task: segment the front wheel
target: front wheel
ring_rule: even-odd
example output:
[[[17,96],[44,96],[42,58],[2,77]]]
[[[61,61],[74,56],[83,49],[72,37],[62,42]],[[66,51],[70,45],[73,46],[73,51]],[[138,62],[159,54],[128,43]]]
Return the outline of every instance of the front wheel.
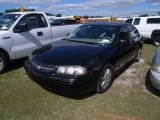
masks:
[[[106,92],[108,90],[112,83],[112,73],[113,75],[112,66],[109,64],[107,64],[103,69],[100,75],[99,80],[97,86],[97,92],[101,94],[102,93]]]
[[[6,69],[8,64],[8,60],[3,53],[0,52],[0,74],[4,72],[5,72]]]
[[[135,62],[138,62],[139,61],[141,56],[142,50],[143,49],[139,48],[137,54],[135,58]]]

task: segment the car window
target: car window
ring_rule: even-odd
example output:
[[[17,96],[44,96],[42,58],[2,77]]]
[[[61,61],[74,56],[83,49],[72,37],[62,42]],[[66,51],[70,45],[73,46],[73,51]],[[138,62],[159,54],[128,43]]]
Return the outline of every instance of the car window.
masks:
[[[108,44],[112,43],[114,40],[117,33],[117,29],[119,29],[115,26],[103,25],[83,25],[79,27],[68,36],[67,39],[76,41],[80,41],[93,43]]]
[[[128,25],[129,35],[130,40],[131,39],[139,35],[139,33],[137,29],[132,25]]]
[[[1,16],[0,23],[0,30],[8,30],[13,24],[20,16],[20,14],[5,14]]]
[[[36,16],[30,16],[26,17],[26,20],[28,29],[31,29],[38,28],[38,22]]]
[[[40,27],[38,23],[37,14],[33,14],[31,15],[27,15],[22,18],[15,27],[14,30],[15,31],[19,31],[20,30],[19,25],[25,25],[25,28],[23,28],[23,31],[27,31],[33,29],[39,28]]]
[[[160,18],[148,18],[147,21],[148,24],[160,24]]]
[[[120,32],[119,40],[129,40],[129,34],[128,30],[126,26],[122,26],[124,27],[121,27]]]
[[[132,23],[133,19],[128,19],[124,22],[127,23],[133,24]]]
[[[47,21],[46,20],[43,14],[38,14],[38,17],[39,27],[48,27]]]
[[[51,24],[52,25],[61,25],[72,24],[76,24],[77,23],[76,20],[64,19],[56,19],[52,21]]]
[[[36,15],[28,15],[24,17],[19,21],[18,25],[19,24],[24,24],[22,23],[26,24],[26,29],[34,29],[40,27],[38,25],[38,21]]]
[[[64,20],[62,19],[54,19],[51,23],[51,25],[63,25],[64,24]]]
[[[140,18],[135,18],[133,25],[139,25],[140,21]]]

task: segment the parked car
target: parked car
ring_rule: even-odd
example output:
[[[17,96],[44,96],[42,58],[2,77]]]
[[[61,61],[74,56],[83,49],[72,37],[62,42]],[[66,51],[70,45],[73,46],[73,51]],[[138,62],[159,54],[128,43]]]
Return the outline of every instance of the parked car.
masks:
[[[24,67],[28,76],[39,84],[45,87],[54,91],[61,92],[67,94],[78,94],[91,91],[96,91],[99,93],[103,93],[108,90],[111,85],[113,81],[113,75],[117,72],[128,63],[132,61],[139,61],[141,54],[143,43],[143,38],[139,34],[137,30],[133,25],[121,23],[89,23],[82,25],[77,28],[70,34],[65,39],[56,42],[52,44],[49,44],[38,49],[33,52],[32,53],[29,58],[25,63]]]
[[[77,24],[58,26],[51,26],[47,16],[44,12],[14,12],[12,13],[7,13],[2,15],[0,21],[0,74],[4,72],[8,67],[10,61],[16,60],[20,58],[27,57],[32,51],[41,46],[59,40],[66,37],[67,34],[69,33],[81,24]]]
[[[155,88],[160,90],[160,47],[159,47],[152,60],[152,64],[150,70],[150,76],[151,82],[152,84]],[[156,44],[159,46],[160,46],[160,44]],[[159,41],[158,39],[157,41]]]
[[[76,24],[77,23],[76,20],[64,19],[54,19],[51,23],[52,26],[61,25],[72,24]]]

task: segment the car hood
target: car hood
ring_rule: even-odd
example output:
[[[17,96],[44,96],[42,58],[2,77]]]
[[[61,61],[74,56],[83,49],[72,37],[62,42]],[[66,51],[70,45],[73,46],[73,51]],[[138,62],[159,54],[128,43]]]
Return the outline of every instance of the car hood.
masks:
[[[109,45],[93,44],[78,42],[69,41],[65,40],[61,40],[61,41],[56,42],[52,45],[54,46],[46,52],[41,52],[39,55],[39,53],[32,58],[39,62],[43,64],[50,65],[82,65],[86,62],[92,58],[97,56],[98,55],[102,52],[109,48]]]
[[[160,47],[159,47],[153,58],[152,62],[158,65],[160,65]]]

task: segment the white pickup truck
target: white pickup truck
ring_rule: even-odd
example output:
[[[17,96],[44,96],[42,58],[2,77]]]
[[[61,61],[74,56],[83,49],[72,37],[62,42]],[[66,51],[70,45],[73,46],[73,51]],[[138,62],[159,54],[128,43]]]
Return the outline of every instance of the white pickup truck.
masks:
[[[4,72],[8,66],[9,61],[12,61],[21,58],[26,57],[35,49],[41,46],[55,41],[63,39],[65,36],[77,27],[81,25],[81,24],[62,25],[60,26],[51,26],[51,25],[45,13],[41,12],[14,12],[16,13],[12,13],[4,14],[0,19],[0,74]]]

